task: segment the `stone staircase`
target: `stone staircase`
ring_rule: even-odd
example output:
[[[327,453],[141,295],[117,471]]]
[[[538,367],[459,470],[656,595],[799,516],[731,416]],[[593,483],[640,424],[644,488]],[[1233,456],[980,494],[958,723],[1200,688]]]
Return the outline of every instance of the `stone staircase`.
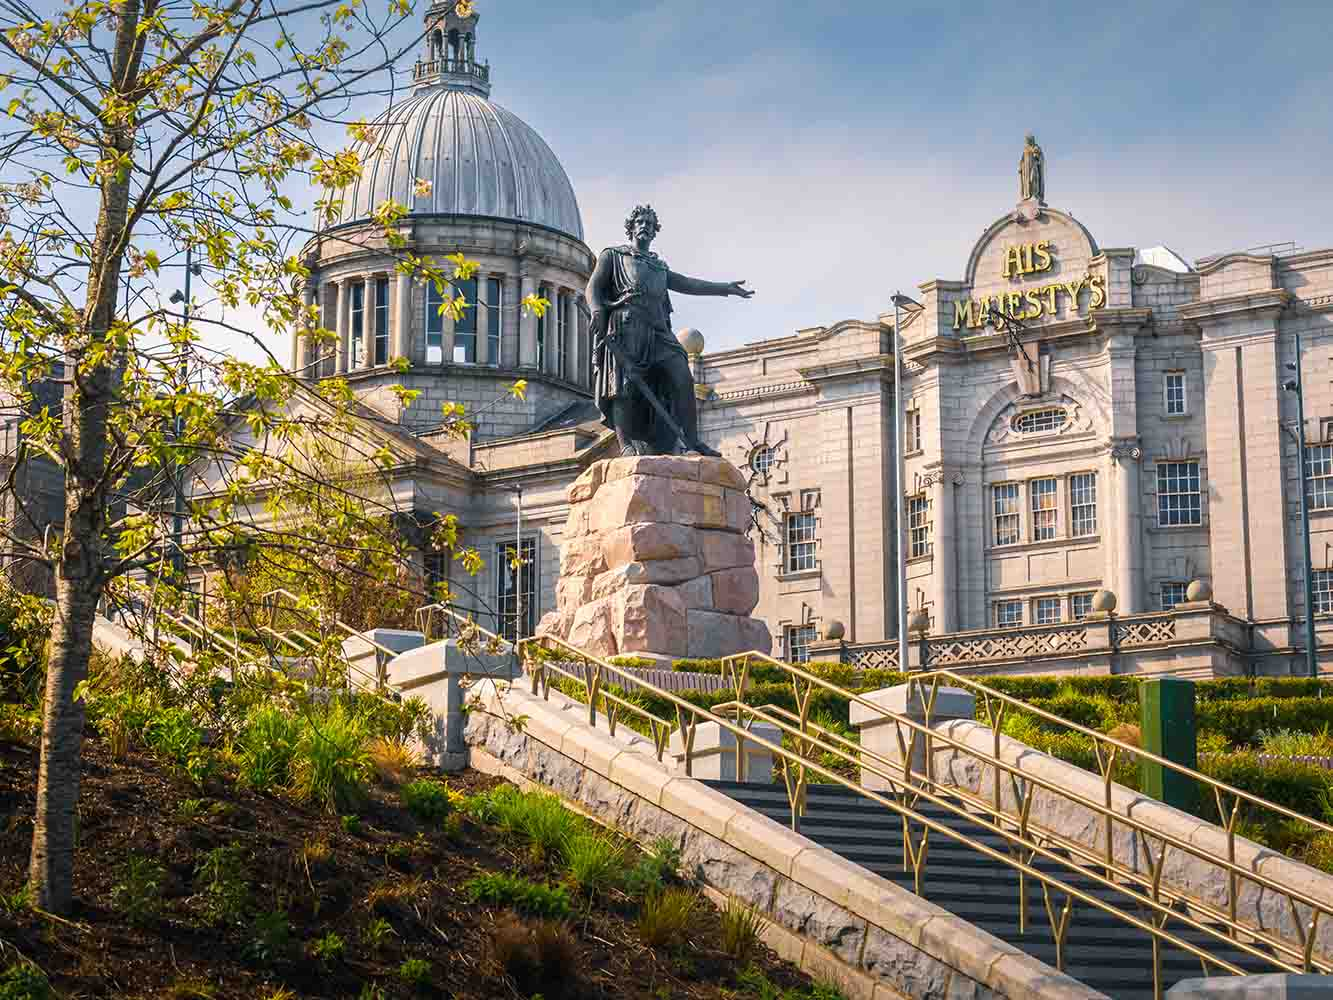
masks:
[[[1018,922],[1018,874],[1010,868],[936,831],[930,835],[922,894],[931,902],[1053,967],[1057,964],[1056,947],[1039,883],[1029,880],[1027,929],[1020,934]],[[910,867],[905,871],[902,817],[842,786],[811,784],[799,832],[808,839],[913,892],[914,880]],[[1104,912],[1075,899],[1064,947],[1064,972],[1113,998],[1152,1000],[1152,945],[1147,934],[1136,933]],[[791,822],[787,795],[783,785],[708,781],[709,785],[740,803],[786,826]],[[1178,922],[1166,928],[1191,944],[1254,973],[1270,972],[1272,967]],[[1007,850],[1003,839],[960,816],[921,800],[915,810],[998,851]],[[1198,958],[1181,949],[1163,945],[1163,991],[1178,981],[1205,974]],[[1034,866],[1091,895],[1110,900],[1111,894],[1090,879],[1070,873],[1066,867],[1038,858]],[[1053,891],[1051,903],[1058,917],[1065,900]]]

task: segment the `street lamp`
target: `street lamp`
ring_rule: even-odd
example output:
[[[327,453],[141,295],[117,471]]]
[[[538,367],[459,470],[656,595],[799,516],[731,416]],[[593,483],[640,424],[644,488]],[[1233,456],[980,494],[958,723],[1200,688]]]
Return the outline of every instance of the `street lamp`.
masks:
[[[1284,382],[1281,388],[1295,394],[1297,402],[1297,420],[1295,433],[1298,445],[1299,489],[1304,568],[1305,631],[1307,668],[1311,678],[1318,676],[1316,637],[1315,633],[1310,528],[1307,488],[1305,422],[1303,398],[1302,356],[1300,334],[1295,334],[1295,362],[1286,362],[1286,368],[1295,373],[1295,377]]]
[[[173,517],[173,542],[172,563],[178,574],[183,575],[185,571],[183,547],[185,467],[178,458],[176,462],[176,474],[174,478]],[[169,298],[170,304],[181,305],[184,324],[189,325],[191,312],[191,277],[200,273],[200,266],[192,262],[192,244],[187,243],[186,250],[184,290],[176,289]],[[184,418],[178,415],[174,422],[175,437],[178,444],[184,432]],[[183,356],[180,362],[182,383],[188,378],[187,360]]]
[[[897,292],[892,296],[894,308],[893,348],[894,364],[894,441],[895,459],[894,466],[897,572],[897,606],[899,658],[899,670],[908,670],[908,626],[904,498],[905,484],[905,466],[903,452],[903,428],[905,419],[902,388],[902,361],[900,331],[901,310],[906,307],[918,312],[924,307],[909,297]]]

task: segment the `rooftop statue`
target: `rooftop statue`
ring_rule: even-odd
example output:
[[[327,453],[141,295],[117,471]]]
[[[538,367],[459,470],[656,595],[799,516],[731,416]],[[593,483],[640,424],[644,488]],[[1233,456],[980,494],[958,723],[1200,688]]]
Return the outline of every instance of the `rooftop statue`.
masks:
[[[625,231],[633,243],[603,250],[584,293],[590,308],[597,404],[607,425],[615,430],[622,456],[690,453],[721,457],[698,440],[698,418],[693,376],[686,352],[672,333],[670,291],[691,295],[751,297],[755,292],[744,287],[745,281],[713,282],[687,277],[671,270],[649,247],[661,228],[656,214],[650,206],[637,206],[626,220]]]
[[[1033,134],[1026,135],[1025,148],[1020,161],[1019,170],[1021,200],[1032,199],[1044,205],[1044,155]]]

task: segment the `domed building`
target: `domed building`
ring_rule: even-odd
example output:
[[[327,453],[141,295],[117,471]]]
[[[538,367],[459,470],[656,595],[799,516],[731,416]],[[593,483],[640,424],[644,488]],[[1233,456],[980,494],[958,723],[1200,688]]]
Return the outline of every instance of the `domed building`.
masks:
[[[414,65],[414,92],[372,121],[371,139],[356,148],[363,168],[357,183],[327,196],[333,221],[306,247],[307,302],[320,305],[325,326],[338,332],[337,346],[323,350],[299,337],[293,344],[293,368],[311,379],[343,374],[367,406],[420,435],[439,423],[442,402],[491,403],[517,377],[528,380],[526,400],[501,400],[482,412],[474,436],[480,442],[519,434],[588,400],[591,386],[587,311],[581,294],[596,259],[586,245],[576,193],[559,161],[542,137],[514,114],[490,100],[490,67],[476,58],[478,14],[474,8],[450,1],[429,7],[424,56]],[[474,278],[457,285],[469,306],[460,320],[440,314],[441,299],[434,287],[395,272],[396,257],[386,251],[382,227],[370,221],[376,209],[392,200],[409,210],[397,227],[408,253],[437,259],[460,252],[480,266]],[[403,411],[386,388],[393,383],[421,390],[420,399]],[[551,303],[542,317],[523,311],[519,303],[534,293]],[[389,366],[399,356],[412,362],[406,377]]]

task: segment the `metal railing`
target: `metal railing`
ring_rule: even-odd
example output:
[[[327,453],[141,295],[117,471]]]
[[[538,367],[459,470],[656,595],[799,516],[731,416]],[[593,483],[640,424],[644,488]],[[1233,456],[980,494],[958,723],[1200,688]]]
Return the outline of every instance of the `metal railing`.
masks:
[[[1152,938],[1154,995],[1162,997],[1162,945],[1170,945],[1198,958],[1206,975],[1213,969],[1241,975],[1244,971],[1220,955],[1180,937],[1173,928],[1185,928],[1286,972],[1333,971],[1333,964],[1313,949],[1320,917],[1331,913],[1327,903],[1235,864],[1233,810],[1231,858],[1219,859],[1196,846],[1113,812],[1108,804],[1073,794],[1000,759],[998,734],[991,754],[931,729],[931,714],[940,685],[917,679],[927,709],[923,722],[899,715],[807,671],[756,652],[725,658],[724,670],[737,700],[706,710],[669,691],[645,684],[628,671],[550,635],[520,642],[534,695],[548,696],[554,675],[560,688],[582,691],[591,727],[602,713],[613,736],[618,725],[632,718],[651,737],[658,760],[663,758],[673,732],[678,733],[686,775],[690,775],[697,724],[711,721],[734,735],[737,776],[744,781],[749,743],[768,751],[780,762],[794,829],[798,830],[811,774],[842,786],[899,814],[904,831],[904,870],[911,870],[918,894],[928,897],[924,877],[932,832],[1013,869],[1019,878],[1018,923],[1024,933],[1028,922],[1028,879],[1039,884],[1055,944],[1057,967],[1063,969],[1073,902],[1081,902]],[[1245,879],[1287,900],[1299,932],[1299,943],[1237,920],[1234,890],[1226,911],[1209,905],[1162,882],[1169,850],[1186,852],[1223,868],[1232,884]],[[1108,835],[1105,852],[1032,825],[1031,812],[1037,789],[1063,795],[1104,818],[1108,831],[1117,823],[1140,834],[1151,861],[1147,874],[1117,860]],[[811,698],[821,688],[894,722],[899,755],[896,759],[873,751],[810,721]],[[995,794],[993,801],[934,780],[934,755],[940,748],[960,751],[993,769]],[[785,671],[792,685],[796,711],[773,705],[751,706],[741,700],[753,661]],[[1001,851],[916,809],[922,800],[1003,839],[1006,848]],[[610,685],[627,686],[631,680],[674,710],[674,723],[606,688]],[[823,762],[829,757],[886,783],[886,792],[872,790]],[[1034,865],[1038,859],[1097,886],[1108,898],[1089,893]],[[776,726],[784,736],[777,744],[750,731],[757,720]],[[1000,790],[1002,773],[1013,789],[1013,808],[1008,808]],[[584,669],[571,672],[549,654],[582,664]],[[911,769],[919,747],[924,753],[924,774]],[[1312,916],[1306,928],[1296,907],[1305,906]],[[1249,801],[1264,801],[1213,782]]]

